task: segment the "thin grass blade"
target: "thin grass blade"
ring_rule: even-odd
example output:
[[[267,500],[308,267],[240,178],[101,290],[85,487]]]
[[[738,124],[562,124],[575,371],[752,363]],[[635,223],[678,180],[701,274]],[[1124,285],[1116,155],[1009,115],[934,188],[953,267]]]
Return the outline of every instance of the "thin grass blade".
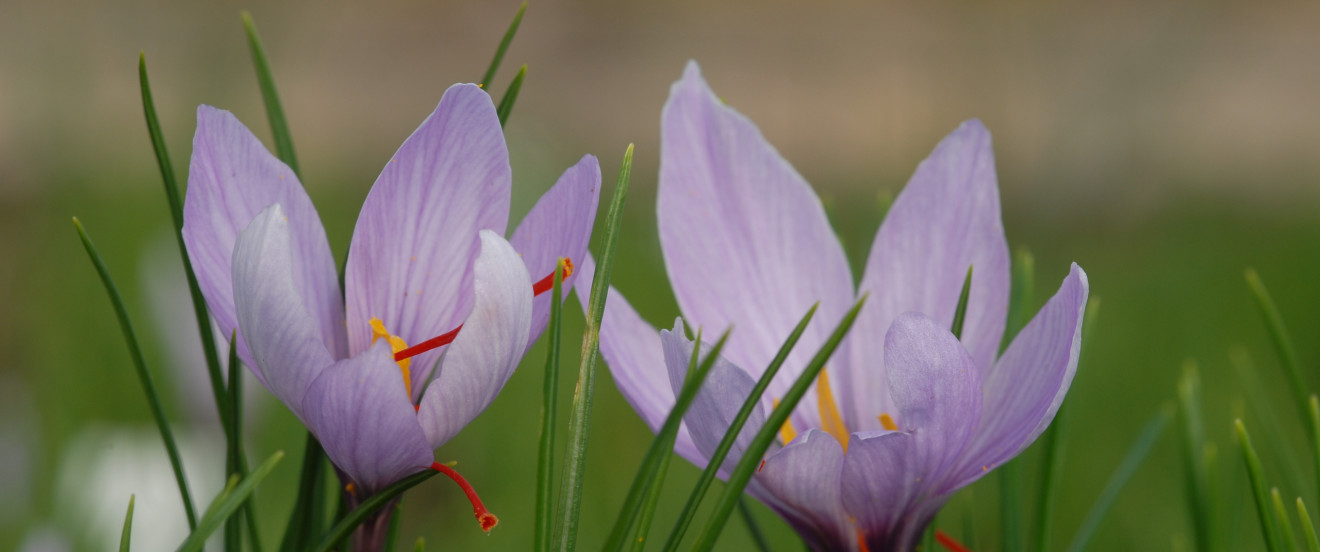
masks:
[[[739,499],[737,506],[740,516],[746,526],[750,536],[760,552],[771,552],[771,548],[767,539],[756,520],[745,496]]]
[[[482,87],[488,89],[519,27],[527,6],[527,2],[523,2],[519,8],[504,35],[485,74],[479,82]]]
[[[1195,549],[1205,551],[1213,547],[1211,498],[1208,474],[1204,461],[1205,436],[1199,373],[1195,362],[1188,359],[1183,368],[1183,375],[1177,387],[1180,416],[1182,421],[1181,442],[1185,466],[1188,508],[1193,522]]]
[[[550,548],[550,541],[554,512],[552,507],[555,434],[558,409],[557,402],[559,381],[562,326],[562,279],[566,266],[565,259],[561,258],[554,273],[550,315],[547,332],[547,357],[543,385],[542,422],[539,442],[536,505],[536,525],[534,529],[534,549],[539,552],[547,552]]]
[[[972,280],[974,266],[969,266],[965,279],[961,289],[953,320],[951,327],[951,332],[955,337],[960,339],[965,320],[966,311],[970,295],[970,287]]]
[[[271,128],[277,156],[299,177],[300,183],[302,178],[287,121],[284,114],[268,59],[251,14],[245,10],[241,12],[241,17],[248,40],[254,66]]]
[[[1240,389],[1245,397],[1253,419],[1259,420],[1257,435],[1262,437],[1263,446],[1267,456],[1274,459],[1276,467],[1280,469],[1284,486],[1288,488],[1301,488],[1304,484],[1304,469],[1299,463],[1299,459],[1307,453],[1307,447],[1297,448],[1298,441],[1290,437],[1284,429],[1286,420],[1280,417],[1278,410],[1278,403],[1267,389],[1260,375],[1260,368],[1248,351],[1242,347],[1234,346],[1229,349],[1229,359],[1238,377]],[[1304,427],[1309,437],[1310,427]],[[1309,420],[1304,423],[1309,425]]]
[[[1320,539],[1318,539],[1316,531],[1302,498],[1298,497],[1296,500],[1296,506],[1302,529],[1304,540],[1306,544],[1308,552],[1320,552]]]
[[[140,383],[159,431],[172,467],[190,529],[195,529],[197,525],[196,514],[178,450],[151,374],[147,366],[125,305],[110,274],[99,253],[79,220],[75,217],[73,222],[85,249],[100,278],[114,309]]]
[[[497,108],[497,114],[502,127],[506,124],[517,98],[527,71],[527,65],[523,64],[511,83],[502,98]]]
[[[1274,487],[1270,492],[1275,517],[1277,521],[1283,546],[1287,550],[1294,550],[1295,537],[1286,507],[1285,507],[1278,488]]]
[[[404,492],[439,473],[437,470],[427,469],[404,478],[387,487],[369,498],[350,512],[334,526],[314,549],[317,552],[328,552],[341,544],[352,532],[372,515]]]
[[[199,522],[198,526],[180,546],[177,552],[196,552],[201,551],[210,535],[216,530],[249,498],[256,487],[275,467],[284,456],[283,451],[277,451],[237,484],[229,486],[212,504]]]
[[[1034,279],[1035,273],[1034,256],[1025,248],[1020,248],[1015,252],[1012,268],[1012,275],[1010,287],[1010,298],[1004,336],[1001,342],[1000,352],[1006,349],[1016,335],[1029,320],[1031,315],[1031,308],[1034,297]]]
[[[666,437],[664,445],[668,452],[659,455],[659,464],[653,477],[648,490],[645,502],[640,513],[640,518],[638,522],[638,531],[633,541],[632,552],[642,552],[645,548],[650,527],[657,509],[664,479],[673,456],[672,452],[676,438],[676,432],[672,435]]]
[[[130,548],[131,534],[135,499],[135,495],[130,495],[130,498],[121,533],[121,539],[119,545],[119,552],[129,552]]]
[[[284,533],[280,548],[281,552],[300,552],[306,550],[319,538],[321,531],[322,517],[325,510],[324,500],[323,467],[325,463],[324,451],[315,436],[307,432],[297,497]]]
[[[425,552],[425,541],[423,537],[419,537],[414,546],[414,552]]]
[[[556,527],[560,550],[574,550],[579,522],[578,518],[585,465],[585,456],[599,350],[600,326],[604,311],[624,205],[629,185],[634,146],[630,143],[625,153],[609,211],[603,245],[594,276],[589,299],[578,380],[570,417],[568,454],[563,481],[562,522]]]
[[[1284,549],[1281,541],[1278,524],[1273,513],[1265,483],[1261,463],[1247,431],[1241,419],[1237,419],[1234,423],[1239,444],[1242,450],[1254,497],[1263,536],[1269,552],[1282,552]]]
[[[403,505],[403,501],[401,497],[394,507],[394,511],[391,516],[383,550],[388,552],[395,550],[398,535],[402,509]]]
[[[1144,428],[1114,473],[1107,482],[1101,493],[1083,521],[1081,526],[1068,547],[1068,552],[1081,552],[1086,549],[1099,526],[1117,498],[1123,488],[1163,433],[1172,415],[1170,408],[1162,408]]]
[[[706,551],[712,548],[766,451],[791,413],[850,329],[866,300],[864,295],[846,314],[837,327],[781,400],[780,404],[770,414],[762,427],[748,447],[739,463],[730,475],[724,491],[716,505],[714,511],[698,537],[693,549],[699,551]]]
[[[999,467],[1001,542],[1001,550],[1022,550],[1022,518],[1021,497],[1022,471],[1020,458],[1016,458]]]
[[[810,308],[787,338],[758,381],[732,421],[729,428],[716,448],[688,498],[664,547],[664,551],[671,552],[677,549],[692,520],[695,516],[701,502],[746,422],[755,408],[758,408],[762,396],[805,331],[817,310],[819,303]]]
[[[241,452],[237,443],[241,443],[241,382],[239,370],[241,366],[237,355],[236,336],[236,328],[230,338],[230,351],[228,369],[228,411],[231,417],[229,425],[232,429],[234,438],[230,440],[226,456],[226,475],[231,476],[236,475],[241,478],[245,475],[241,473],[240,464]],[[239,552],[242,547],[242,517],[232,516],[225,521],[224,549],[229,552]]]

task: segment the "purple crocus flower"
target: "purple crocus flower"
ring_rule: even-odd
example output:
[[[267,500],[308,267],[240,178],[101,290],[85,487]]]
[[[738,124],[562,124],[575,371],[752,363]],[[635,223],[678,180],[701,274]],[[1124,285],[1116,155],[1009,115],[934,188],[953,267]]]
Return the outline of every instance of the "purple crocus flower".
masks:
[[[314,433],[343,478],[350,502],[356,503],[408,474],[430,467],[455,475],[444,466],[433,466],[433,450],[448,441],[491,403],[548,320],[547,278],[533,286],[532,276],[553,276],[559,258],[583,260],[597,208],[600,178],[598,160],[588,155],[567,171],[539,201],[507,242],[504,238],[510,204],[511,170],[502,130],[489,95],[473,84],[449,87],[435,109],[389,160],[364,202],[351,242],[342,292],[333,257],[318,215],[294,173],[274,156],[229,112],[201,105],[190,168],[183,235],[202,290],[219,330],[228,336],[237,328],[238,355],[258,379]]]
[[[687,322],[710,329],[734,328],[720,360],[684,420],[675,451],[698,466],[704,466],[737,410],[801,316],[817,302],[818,312],[720,469],[722,477],[736,464],[758,427],[853,303],[862,295],[870,295],[849,335],[789,419],[747,490],[787,520],[814,550],[908,550],[950,495],[1024,450],[1051,422],[1073,378],[1080,348],[1080,328],[1088,292],[1087,275],[1074,264],[1058,292],[997,358],[1008,305],[1009,257],[1002,225],[990,135],[977,120],[965,122],[934,149],[895,201],[877,235],[860,285],[855,289],[844,253],[813,190],[746,117],[727,107],[709,88],[693,62],[674,86],[663,112],[658,218],[662,251],[678,303]],[[654,431],[672,407],[694,346],[681,327],[657,333],[612,289],[603,322],[601,348],[621,392]],[[969,265],[974,268],[961,341],[949,330]]]

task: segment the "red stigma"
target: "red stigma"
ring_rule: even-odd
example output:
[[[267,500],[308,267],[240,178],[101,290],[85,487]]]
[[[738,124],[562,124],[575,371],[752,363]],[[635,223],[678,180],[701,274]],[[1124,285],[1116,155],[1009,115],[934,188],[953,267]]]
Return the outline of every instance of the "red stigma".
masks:
[[[453,342],[463,326],[459,325],[458,327],[448,332],[399,351],[395,353],[393,357],[396,362],[410,358]]]
[[[942,531],[936,528],[935,537],[939,544],[941,545],[951,552],[970,552],[972,551]]]
[[[757,469],[757,473],[761,472],[761,471],[764,467],[766,462],[767,461],[763,459],[760,463]]]
[[[431,469],[442,473],[459,485],[473,506],[474,514],[484,532],[489,533],[499,522],[498,518],[487,510],[470,484],[459,474],[447,465],[436,462],[431,465]]]
[[[553,288],[555,274],[553,270],[551,273],[534,284],[533,289],[534,296],[538,296],[549,291]],[[565,266],[563,273],[562,279],[565,280],[574,273],[574,266],[571,260],[565,257],[563,258]]]

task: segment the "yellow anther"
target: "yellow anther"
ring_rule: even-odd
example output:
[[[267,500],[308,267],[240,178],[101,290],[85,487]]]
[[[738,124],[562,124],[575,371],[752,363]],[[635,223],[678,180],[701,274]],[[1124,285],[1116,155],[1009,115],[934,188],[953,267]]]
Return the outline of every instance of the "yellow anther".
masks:
[[[355,493],[355,485],[353,482],[349,482],[344,488],[346,492],[347,492],[351,495]]]
[[[796,432],[792,424],[791,419],[786,419],[780,430],[780,436],[781,442],[785,445],[789,444],[796,436]],[[779,406],[780,402],[778,398],[772,399],[773,407],[777,408]]]
[[[401,338],[389,333],[380,319],[373,317],[369,322],[373,332],[372,339],[372,345],[380,338],[385,338],[389,343],[393,352],[397,353],[408,348],[406,342]],[[410,358],[406,358],[395,362],[400,368],[408,396],[411,400]]]
[[[822,368],[818,380],[816,388],[818,401],[818,406],[821,422],[821,429],[834,436],[846,454],[848,447],[850,434],[839,411],[830,386],[827,368]]]
[[[898,431],[898,426],[890,415],[886,413],[883,413],[878,416],[879,421],[884,429],[890,431]]]

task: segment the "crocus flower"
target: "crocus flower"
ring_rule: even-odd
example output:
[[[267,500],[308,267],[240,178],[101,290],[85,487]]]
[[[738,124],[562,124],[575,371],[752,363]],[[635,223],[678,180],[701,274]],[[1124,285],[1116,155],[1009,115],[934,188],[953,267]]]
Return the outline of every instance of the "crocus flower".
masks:
[[[343,479],[351,505],[404,476],[429,467],[454,475],[445,465],[433,464],[433,450],[448,441],[491,403],[548,320],[549,296],[535,297],[548,288],[559,258],[583,259],[598,203],[600,176],[596,158],[585,155],[539,201],[507,242],[504,238],[510,204],[511,170],[501,127],[489,95],[473,84],[449,87],[436,108],[390,159],[366,197],[352,237],[341,291],[334,259],[315,209],[293,172],[270,153],[231,113],[207,106],[200,107],[189,176],[183,233],[189,255],[216,325],[227,336],[237,328],[238,355],[249,368],[316,436]],[[492,523],[474,503],[485,530]]]
[[[997,357],[1006,319],[1010,275],[989,133],[978,121],[968,121],[943,140],[919,167],[888,213],[876,237],[860,285],[855,289],[847,261],[816,194],[748,119],[726,105],[710,90],[693,62],[674,86],[663,112],[658,211],[659,234],[667,271],[684,319],[709,331],[733,327],[731,338],[686,417],[675,447],[680,456],[704,467],[737,410],[795,325],[814,303],[818,311],[719,470],[722,476],[735,466],[752,436],[849,308],[862,294],[869,297],[850,333],[786,423],[747,490],[782,516],[816,550],[908,550],[951,494],[1017,455],[1049,425],[1073,378],[1080,348],[1080,327],[1088,291],[1086,274],[1074,264],[1058,292]],[[657,334],[616,291],[611,291],[602,327],[601,348],[621,392],[654,431],[672,407],[695,344],[685,337],[682,326]],[[961,340],[949,331],[969,266],[974,268]]]

